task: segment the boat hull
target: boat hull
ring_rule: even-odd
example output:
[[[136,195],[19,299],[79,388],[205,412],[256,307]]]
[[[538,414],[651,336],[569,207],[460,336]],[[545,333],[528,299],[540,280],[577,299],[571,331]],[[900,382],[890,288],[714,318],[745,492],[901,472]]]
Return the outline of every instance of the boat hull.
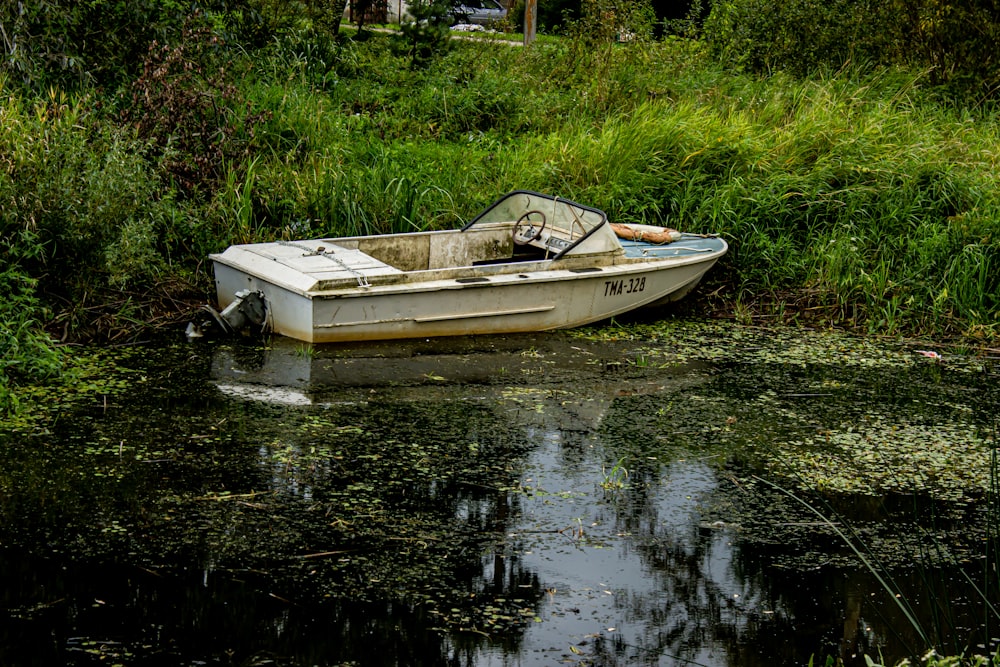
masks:
[[[719,236],[684,233],[658,228],[613,226],[603,211],[554,196],[519,189],[502,196],[460,229],[258,243],[232,246],[211,258],[214,263],[221,322],[234,330],[243,318],[258,324],[261,309],[272,332],[307,342],[328,343],[533,332],[586,325],[648,305],[678,298],[690,291],[729,248]],[[669,243],[644,240],[652,232],[669,232]]]
[[[606,319],[649,304],[664,302],[689,292],[725,251],[707,256],[676,258],[621,265],[516,273],[353,288],[303,294],[217,262],[215,268],[219,306],[225,308],[241,290],[262,291],[267,304],[269,328],[275,333],[312,343],[327,343],[465,335],[515,333],[575,327]]]

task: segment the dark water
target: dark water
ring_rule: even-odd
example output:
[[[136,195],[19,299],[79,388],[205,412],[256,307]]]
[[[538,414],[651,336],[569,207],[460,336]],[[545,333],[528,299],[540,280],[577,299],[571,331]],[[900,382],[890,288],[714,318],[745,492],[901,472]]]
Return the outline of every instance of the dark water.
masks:
[[[946,651],[984,652],[997,641],[997,620],[984,603],[1000,599],[985,553],[997,543],[995,500],[989,494],[998,400],[994,360],[948,356],[938,364],[901,345],[876,346],[849,338],[805,334],[789,337],[681,322],[666,330],[634,329],[347,348],[310,348],[288,341],[154,345],[126,352],[128,390],[106,398],[99,393],[41,426],[0,435],[0,665],[416,665],[798,665],[832,656],[861,665],[864,653],[893,661],[937,644]],[[824,491],[804,490],[814,472]]]

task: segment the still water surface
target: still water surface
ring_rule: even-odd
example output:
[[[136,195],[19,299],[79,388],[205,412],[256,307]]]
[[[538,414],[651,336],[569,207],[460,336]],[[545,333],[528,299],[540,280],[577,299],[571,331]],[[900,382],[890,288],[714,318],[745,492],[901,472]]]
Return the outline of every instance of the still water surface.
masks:
[[[865,653],[890,660],[921,652],[930,640],[949,650],[987,651],[998,634],[967,576],[996,600],[996,581],[986,573],[983,554],[997,539],[989,493],[998,404],[996,360],[948,354],[938,363],[906,346],[811,332],[783,333],[674,321],[534,336],[312,348],[288,341],[164,343],[126,350],[107,372],[126,379],[127,390],[98,395],[37,425],[0,434],[0,665],[554,665],[798,665],[830,655],[861,665]]]

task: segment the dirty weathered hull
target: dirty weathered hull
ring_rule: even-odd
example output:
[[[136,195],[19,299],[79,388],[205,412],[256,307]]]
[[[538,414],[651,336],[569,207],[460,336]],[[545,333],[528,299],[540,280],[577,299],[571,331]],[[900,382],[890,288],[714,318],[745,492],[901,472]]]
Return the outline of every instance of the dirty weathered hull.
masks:
[[[268,309],[268,326],[276,333],[307,342],[320,343],[538,331],[574,327],[595,322],[688,292],[719,257],[712,255],[615,266],[496,274],[488,277],[431,280],[427,282],[369,286],[301,294],[221,264],[216,264],[216,280],[220,307],[225,308],[238,291],[248,289],[263,292]]]

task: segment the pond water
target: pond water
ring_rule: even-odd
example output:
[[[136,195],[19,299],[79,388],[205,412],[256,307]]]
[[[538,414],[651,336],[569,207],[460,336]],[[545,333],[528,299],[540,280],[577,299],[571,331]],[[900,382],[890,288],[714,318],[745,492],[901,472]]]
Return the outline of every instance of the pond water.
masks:
[[[996,426],[999,403],[996,359],[951,353],[934,360],[897,341],[875,342],[834,333],[770,331],[678,319],[530,336],[426,341],[356,347],[312,347],[287,340],[149,344],[108,354],[77,394],[48,398],[51,412],[0,433],[0,665],[742,665],[800,665],[830,657],[861,665],[865,654],[891,661],[937,647],[983,654],[998,645],[997,584]]]

